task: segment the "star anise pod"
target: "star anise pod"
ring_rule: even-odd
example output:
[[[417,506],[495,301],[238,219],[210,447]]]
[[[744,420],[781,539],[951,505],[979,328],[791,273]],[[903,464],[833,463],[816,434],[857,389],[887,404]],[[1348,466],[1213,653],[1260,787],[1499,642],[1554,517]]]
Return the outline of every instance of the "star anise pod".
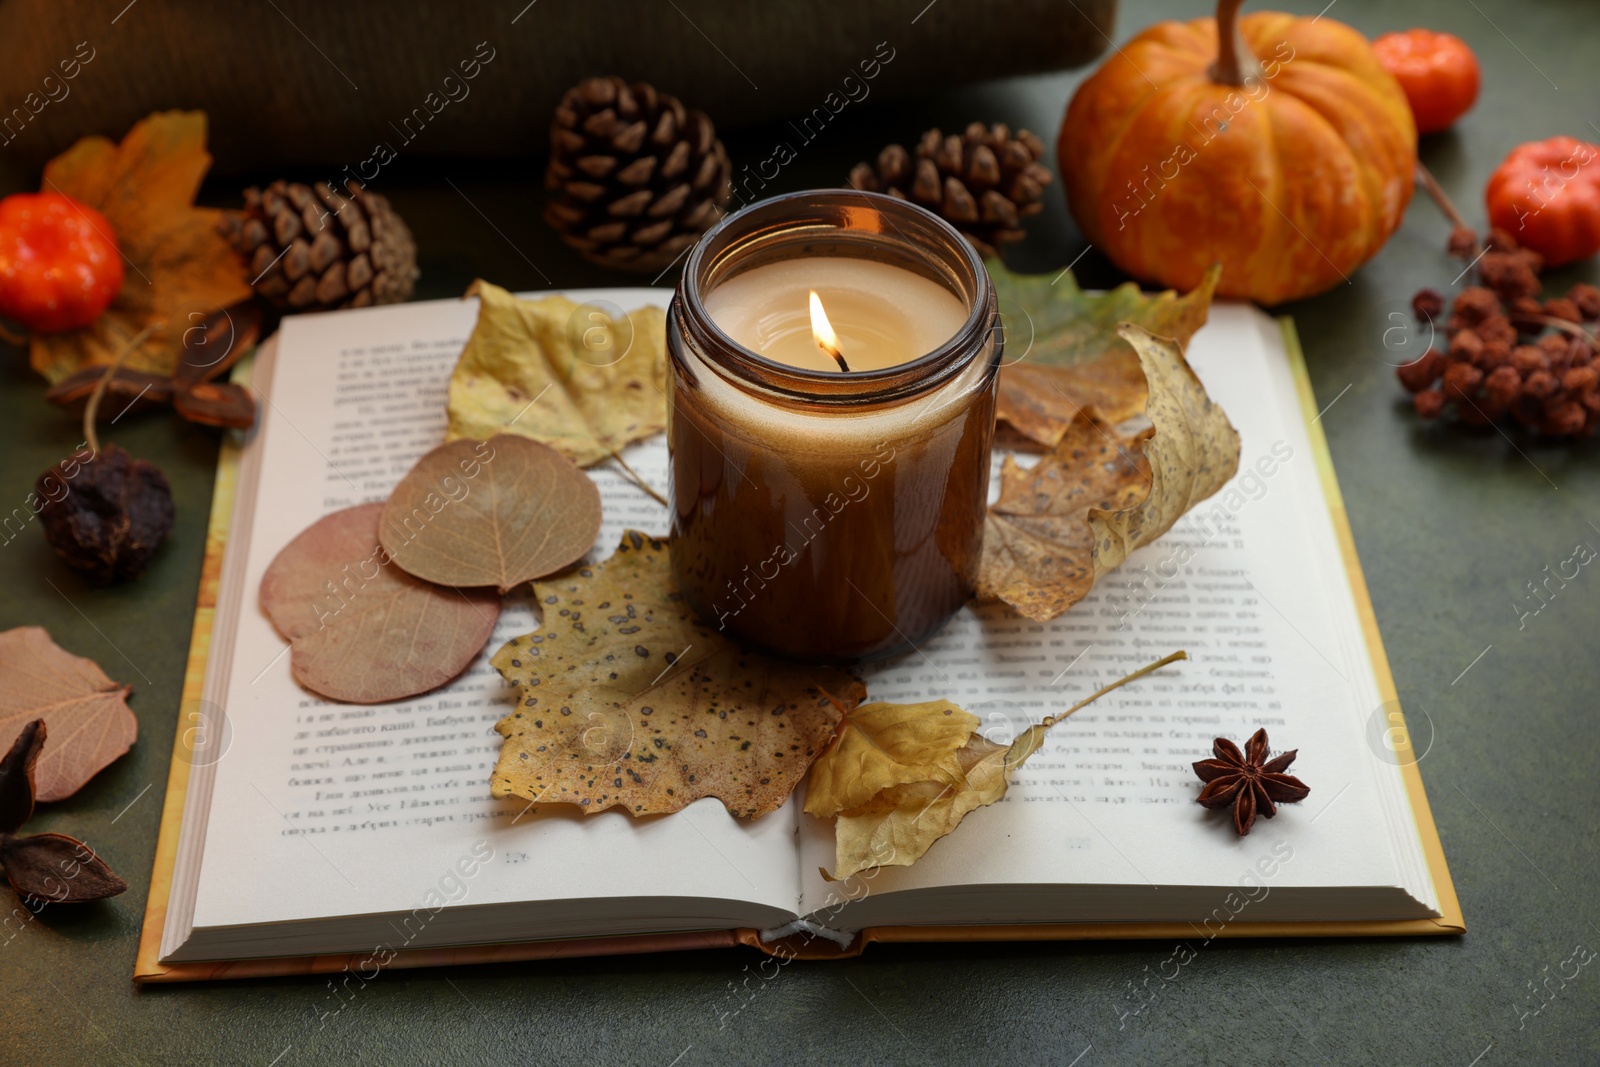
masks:
[[[0,763],[0,864],[9,883],[27,904],[72,903],[101,899],[123,893],[128,885],[84,843],[64,834],[50,833],[16,837],[16,833],[33,813],[35,797],[34,769],[46,739],[46,723],[41,719],[28,723]]]
[[[1193,764],[1194,771],[1206,785],[1197,799],[1205,807],[1216,810],[1232,805],[1234,826],[1240,837],[1248,834],[1258,814],[1271,819],[1276,813],[1276,803],[1298,802],[1309,795],[1309,788],[1296,777],[1283,773],[1297,757],[1297,750],[1291,750],[1267,762],[1268,738],[1265,729],[1258,729],[1247,743],[1244,752],[1226,738],[1216,738],[1212,747],[1216,758],[1198,761]]]

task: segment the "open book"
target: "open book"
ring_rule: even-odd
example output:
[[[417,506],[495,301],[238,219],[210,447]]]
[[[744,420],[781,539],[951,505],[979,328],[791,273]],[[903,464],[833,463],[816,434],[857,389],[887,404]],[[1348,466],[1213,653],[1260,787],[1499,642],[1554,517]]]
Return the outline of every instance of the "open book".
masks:
[[[446,380],[476,318],[475,301],[438,301],[289,318],[256,359],[253,384],[262,399],[259,429],[221,465],[203,590],[137,977],[164,980],[319,970],[396,966],[740,943],[814,954],[853,952],[873,940],[1461,932],[1461,919],[1391,683],[1291,328],[1246,305],[1220,305],[1189,347],[1190,362],[1241,432],[1241,474],[1054,623],[1031,623],[997,606],[970,606],[916,650],[864,668],[870,700],[950,699],[978,715],[997,742],[1135,668],[1179,647],[1192,657],[1108,696],[1055,728],[1001,803],[977,811],[912,868],[885,868],[832,884],[833,826],[802,814],[799,796],[757,821],[738,821],[708,797],[671,816],[642,818],[488,799],[488,780],[501,740],[493,728],[515,698],[487,661],[503,641],[539,625],[533,601],[512,597],[487,648],[463,675],[441,690],[390,705],[346,706],[323,701],[291,680],[287,647],[257,606],[262,571],[290,538],[328,511],[383,498],[419,455],[444,439]],[[1311,786],[1311,796],[1237,838],[1226,815],[1194,804],[1200,785],[1190,767],[1220,734],[1240,740],[1266,726],[1276,749],[1299,748],[1292,772]],[[626,526],[664,534],[667,510],[606,464],[593,469],[606,513],[593,558],[608,555]],[[624,453],[641,477],[665,491],[666,447],[659,437]],[[667,301],[669,290],[631,289],[570,294],[630,307]]]

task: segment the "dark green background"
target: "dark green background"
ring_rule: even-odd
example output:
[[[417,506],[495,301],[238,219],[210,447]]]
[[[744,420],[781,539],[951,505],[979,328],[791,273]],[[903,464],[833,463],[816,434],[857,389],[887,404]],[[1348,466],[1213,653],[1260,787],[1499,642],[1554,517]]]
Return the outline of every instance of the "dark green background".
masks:
[[[0,547],[0,628],[36,623],[134,688],[141,737],[134,751],[33,824],[85,836],[131,882],[128,893],[108,903],[45,915],[0,942],[0,1062],[21,1064],[629,1062],[660,1065],[747,1062],[1365,1063],[1592,1064],[1600,1061],[1600,970],[1586,969],[1520,1025],[1531,994],[1580,943],[1597,948],[1596,716],[1600,575],[1586,569],[1521,630],[1512,603],[1583,540],[1600,548],[1598,449],[1418,424],[1384,360],[1383,331],[1420,285],[1446,289],[1460,267],[1441,253],[1448,225],[1424,198],[1381,254],[1336,291],[1292,306],[1316,388],[1331,448],[1394,673],[1419,743],[1434,735],[1421,769],[1470,931],[1463,939],[1210,943],[1145,1012],[1118,1025],[1132,993],[1174,950],[1164,943],[878,947],[856,962],[790,965],[769,982],[754,976],[758,956],[729,952],[383,973],[335,1017],[319,978],[138,989],[129,981],[155,841],[199,570],[216,447],[214,434],[159,415],[117,425],[114,440],[170,474],[180,517],[171,542],[139,584],[92,591],[52,558],[36,530]],[[1328,14],[1372,34],[1419,24],[1459,33],[1478,51],[1486,74],[1482,99],[1455,131],[1426,139],[1421,153],[1471,219],[1480,219],[1483,181],[1513,144],[1562,132],[1600,140],[1600,9],[1593,4],[1495,0],[1336,0]],[[538,219],[541,162],[497,165],[397,164],[378,183],[413,226],[422,252],[421,297],[456,295],[479,274],[514,289],[618,284],[560,247]],[[850,108],[781,175],[773,190],[833,184],[887,139],[912,140],[927,126],[1002,120],[1052,138],[1077,74],[1019,80],[898,104]],[[0,359],[0,512],[23,500],[36,475],[78,444],[77,426],[48,405],[18,352]],[[1058,270],[1084,248],[1055,187],[1029,241],[1007,255],[1014,269]],[[1202,3],[1129,2],[1121,13],[1117,41],[1157,18],[1201,14]],[[764,159],[783,130],[743,130],[727,139],[736,162]],[[1086,285],[1118,280],[1093,250],[1077,266]],[[1551,289],[1598,277],[1592,262],[1549,276]],[[207,190],[216,203],[234,202],[231,181]],[[37,175],[11,174],[6,189],[30,188]],[[1314,16],[1321,3],[1292,3],[1289,8]]]

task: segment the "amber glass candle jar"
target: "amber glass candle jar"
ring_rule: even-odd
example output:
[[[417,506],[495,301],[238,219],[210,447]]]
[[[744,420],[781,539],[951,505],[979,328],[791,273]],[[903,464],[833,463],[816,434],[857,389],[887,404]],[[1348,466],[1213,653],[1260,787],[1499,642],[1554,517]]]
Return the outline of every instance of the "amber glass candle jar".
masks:
[[[979,557],[987,497],[996,385],[1002,346],[994,289],[979,257],[957,232],[937,216],[902,200],[844,189],[777,196],[734,214],[706,234],[690,255],[669,311],[672,564],[680,590],[707,620],[745,642],[797,659],[845,661],[882,656],[905,648],[931,633],[968,600]],[[837,330],[836,350],[795,341],[807,291],[819,295]]]

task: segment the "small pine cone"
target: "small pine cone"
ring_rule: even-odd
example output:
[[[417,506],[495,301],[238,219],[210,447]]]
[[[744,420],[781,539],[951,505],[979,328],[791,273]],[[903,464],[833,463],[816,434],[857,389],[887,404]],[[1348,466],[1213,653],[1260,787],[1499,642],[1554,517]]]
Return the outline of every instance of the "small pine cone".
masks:
[[[875,165],[860,162],[851,170],[847,185],[865,191],[880,192],[911,201],[940,215],[966,237],[982,256],[994,256],[999,245],[1021,240],[1025,235],[1021,223],[1042,211],[1042,191],[1052,181],[1049,170],[1038,162],[1045,148],[1039,137],[1025,129],[1013,135],[1007,125],[972,123],[962,136],[946,136],[937,128],[925,132],[913,155],[897,144],[888,145],[879,155]]]
[[[589,78],[568,90],[556,109],[551,128],[551,155],[545,182],[552,195],[543,216],[567,244],[595,263],[612,268],[651,273],[665,271],[721,217],[731,198],[729,157],[704,112],[685,108],[678,99],[641,82],[630,85],[617,76]]]
[[[384,198],[351,180],[342,193],[325,181],[312,186],[279,180],[263,189],[252,187],[244,192],[244,211],[225,214],[217,227],[247,265],[255,293],[281,312],[304,312],[402,302],[410,297],[418,274],[415,244],[409,229]]]

